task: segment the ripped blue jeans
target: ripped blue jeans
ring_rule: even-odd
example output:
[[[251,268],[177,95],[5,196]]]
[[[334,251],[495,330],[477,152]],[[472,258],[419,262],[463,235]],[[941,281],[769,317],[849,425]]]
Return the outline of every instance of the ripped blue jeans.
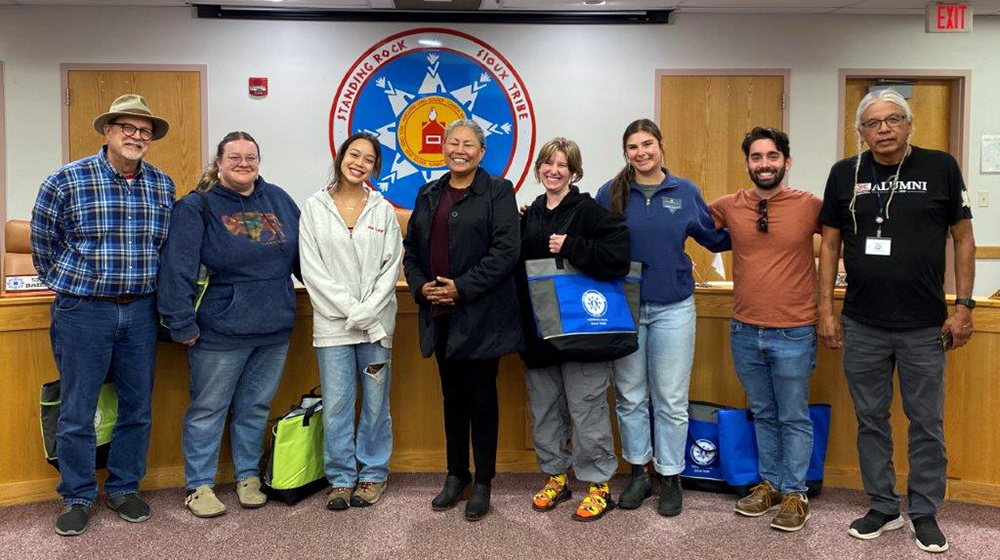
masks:
[[[324,445],[325,474],[332,487],[353,487],[359,482],[385,482],[388,475],[388,463],[392,449],[392,433],[389,406],[391,350],[376,342],[316,348],[323,396]],[[356,434],[354,428],[357,391],[359,383],[362,391],[362,402],[360,418]]]

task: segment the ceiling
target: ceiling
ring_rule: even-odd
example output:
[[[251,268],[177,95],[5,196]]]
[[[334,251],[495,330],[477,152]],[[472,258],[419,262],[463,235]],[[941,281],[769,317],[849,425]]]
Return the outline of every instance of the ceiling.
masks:
[[[678,0],[672,1],[636,0],[608,0],[602,5],[585,5],[582,0],[481,0],[483,10],[495,9],[506,10],[626,10],[673,9],[680,13],[750,13],[863,15],[867,14],[922,15],[927,5],[937,3],[924,0]],[[232,6],[243,6],[354,9],[374,8],[389,9],[393,8],[393,0],[12,0],[0,0],[0,5],[165,6],[184,6],[192,3],[217,4]],[[1000,0],[975,0],[966,3],[972,6],[975,15],[1000,15]],[[468,0],[417,0],[428,5],[447,9],[451,2],[468,4]]]

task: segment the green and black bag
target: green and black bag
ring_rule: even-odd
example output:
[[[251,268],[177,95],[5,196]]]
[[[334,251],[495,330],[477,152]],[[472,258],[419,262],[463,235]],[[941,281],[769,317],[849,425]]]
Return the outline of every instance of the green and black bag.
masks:
[[[106,468],[113,433],[118,417],[118,400],[113,383],[107,382],[101,386],[94,420],[96,436],[96,469]],[[60,380],[42,384],[40,398],[40,421],[42,438],[47,462],[59,470],[57,447],[58,421],[61,408],[61,384]]]
[[[329,485],[324,472],[324,434],[321,397],[313,390],[302,396],[299,404],[293,406],[289,412],[274,421],[272,429],[273,436],[262,491],[270,497],[292,505]]]

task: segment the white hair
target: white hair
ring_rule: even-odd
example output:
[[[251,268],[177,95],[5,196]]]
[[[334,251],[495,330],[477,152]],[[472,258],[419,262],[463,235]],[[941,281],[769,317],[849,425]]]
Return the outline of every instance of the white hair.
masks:
[[[470,128],[476,136],[481,146],[485,146],[485,134],[481,126],[473,120],[469,119],[459,119],[450,123],[446,128],[444,137],[447,139],[454,129],[461,127]]]
[[[864,113],[875,103],[884,101],[895,104],[903,111],[907,123],[913,124],[913,113],[907,101],[897,90],[890,88],[885,88],[878,90],[871,91],[863,97],[857,108],[855,122],[855,128],[857,135],[858,154],[855,158],[855,170],[852,196],[849,206],[853,221],[854,233],[857,234],[857,221],[855,209],[857,194],[857,184],[862,155],[863,142],[861,134],[862,130],[861,120]],[[888,179],[891,184],[889,198],[885,207],[886,219],[888,219],[889,208],[896,190],[895,185],[899,180],[901,169],[910,149],[909,136],[907,136],[906,145],[903,156],[898,165],[895,174]],[[876,187],[873,183],[872,188]]]
[[[898,106],[903,111],[907,122],[912,124],[913,116],[912,111],[907,101],[897,90],[890,88],[886,88],[869,92],[860,102],[856,112],[855,127],[860,133],[861,127],[861,120],[864,113],[874,104],[881,101],[892,103]]]

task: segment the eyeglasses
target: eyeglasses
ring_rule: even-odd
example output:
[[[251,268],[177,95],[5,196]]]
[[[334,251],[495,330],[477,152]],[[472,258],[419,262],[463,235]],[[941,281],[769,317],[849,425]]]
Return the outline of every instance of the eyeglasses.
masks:
[[[140,139],[144,141],[151,141],[153,134],[153,130],[145,128],[140,128],[128,123],[113,122],[108,124],[120,127],[124,135],[128,137],[134,137],[138,131],[138,134]]]
[[[763,233],[768,233],[768,199],[762,199],[757,203],[756,210],[761,216],[756,223],[756,230]]]
[[[239,164],[245,161],[247,165],[252,166],[256,166],[259,162],[259,157],[255,155],[242,156],[238,154],[228,154],[224,159],[230,164],[234,166]]]
[[[882,119],[871,119],[861,123],[861,127],[870,132],[880,130],[883,122],[890,128],[893,129],[899,126],[906,121],[906,115],[894,114]]]

